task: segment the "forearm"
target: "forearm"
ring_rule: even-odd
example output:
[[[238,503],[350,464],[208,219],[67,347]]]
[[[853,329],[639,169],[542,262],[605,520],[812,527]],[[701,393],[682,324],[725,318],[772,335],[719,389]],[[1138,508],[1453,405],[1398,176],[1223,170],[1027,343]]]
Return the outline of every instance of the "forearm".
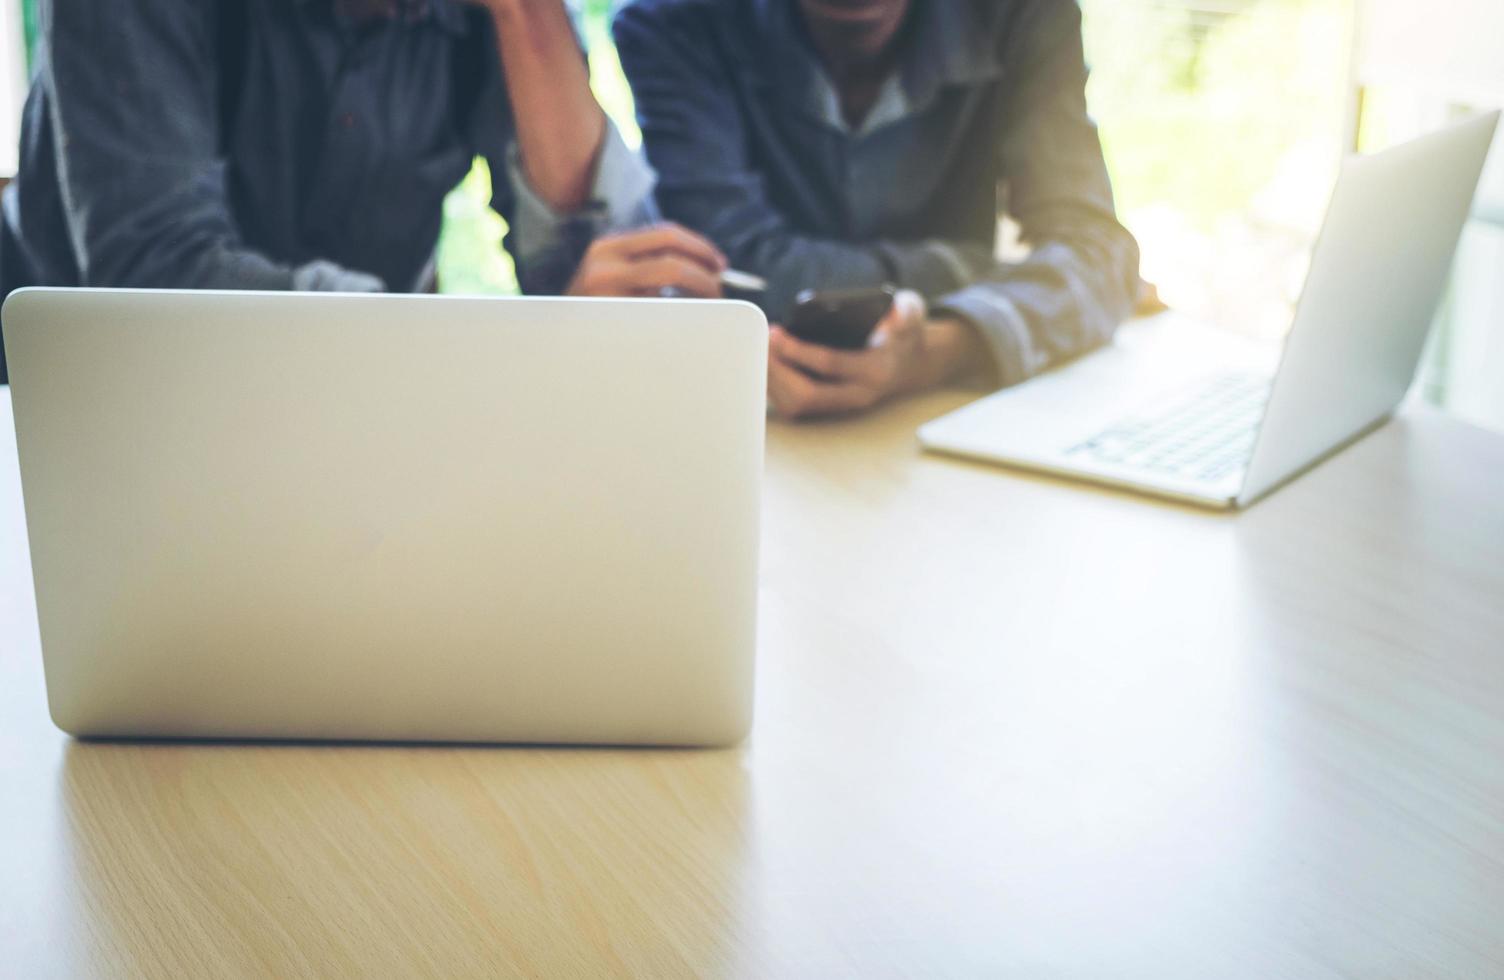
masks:
[[[94,193],[97,181],[79,181],[78,197],[88,204],[69,214],[70,232],[79,254],[83,256],[81,285],[97,287],[329,291],[383,291],[385,286],[377,277],[320,259],[294,267],[244,243],[221,202],[187,193],[166,192],[149,201],[138,195],[122,196]],[[162,184],[161,176],[142,181],[148,187]]]
[[[317,260],[293,267],[276,262],[256,251],[235,247],[211,246],[176,263],[156,262],[114,272],[93,268],[85,278],[84,285],[104,287],[250,290],[255,291],[378,292],[386,291],[385,284],[376,276],[342,267],[326,260]]]
[[[529,183],[516,145],[509,147],[503,159],[493,163],[493,207],[506,216],[510,231],[504,244],[515,260],[519,283],[524,292],[552,294],[562,291],[572,278],[587,248],[597,238],[655,224],[660,219],[652,195],[653,175],[639,155],[628,149],[615,127],[608,123],[595,169],[587,206],[567,213],[551,207]]]
[[[986,343],[977,328],[967,321],[943,314],[930,317],[924,325],[924,364],[918,389],[937,387],[968,379],[988,387],[992,387],[991,361]]]
[[[1019,382],[1057,362],[1107,343],[1122,320],[1130,313],[1137,280],[1137,248],[1130,235],[1118,228],[1116,233],[1098,238],[1047,242],[1022,263],[998,264],[991,274],[937,302],[935,314],[971,323],[989,351],[999,385]]]
[[[1117,219],[1111,185],[1097,130],[1088,112],[1085,91],[1088,74],[1084,58],[1079,4],[1042,2],[1027,5],[1002,55],[1015,65],[1019,84],[1013,88],[996,123],[999,176],[1008,185],[1008,206],[1032,252],[1022,263],[999,263],[972,286],[945,298],[938,307],[974,323],[990,348],[1001,385],[1022,381],[1055,363],[1109,342],[1120,322],[1130,313],[1138,284],[1138,248],[1133,238]]]
[[[146,161],[94,153],[64,155],[61,169],[75,205],[65,215],[69,236],[80,259],[81,285],[95,287],[204,289],[373,291],[385,288],[378,278],[319,260],[296,267],[245,242],[219,189],[219,166]]]
[[[583,58],[562,0],[486,0],[492,15],[513,114],[523,169],[530,185],[549,206],[560,211],[574,211],[588,202],[597,158],[605,130],[605,116],[590,90],[588,63]]]

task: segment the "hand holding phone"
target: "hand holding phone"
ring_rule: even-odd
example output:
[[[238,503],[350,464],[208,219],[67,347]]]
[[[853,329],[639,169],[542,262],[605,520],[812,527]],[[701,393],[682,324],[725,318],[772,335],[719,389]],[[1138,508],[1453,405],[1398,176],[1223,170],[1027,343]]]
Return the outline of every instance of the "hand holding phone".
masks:
[[[797,338],[811,343],[842,350],[859,350],[866,347],[873,330],[893,306],[896,290],[892,285],[874,288],[818,291],[809,289],[799,293],[785,328]]]

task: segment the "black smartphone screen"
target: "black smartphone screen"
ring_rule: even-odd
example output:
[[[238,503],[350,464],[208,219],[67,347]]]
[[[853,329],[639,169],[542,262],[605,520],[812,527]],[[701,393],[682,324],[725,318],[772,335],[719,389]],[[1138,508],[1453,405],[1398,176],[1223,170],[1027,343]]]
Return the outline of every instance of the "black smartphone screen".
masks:
[[[865,347],[874,328],[893,306],[895,290],[891,285],[874,288],[824,291],[806,290],[799,294],[786,327],[794,336],[809,342],[843,350],[857,350]]]

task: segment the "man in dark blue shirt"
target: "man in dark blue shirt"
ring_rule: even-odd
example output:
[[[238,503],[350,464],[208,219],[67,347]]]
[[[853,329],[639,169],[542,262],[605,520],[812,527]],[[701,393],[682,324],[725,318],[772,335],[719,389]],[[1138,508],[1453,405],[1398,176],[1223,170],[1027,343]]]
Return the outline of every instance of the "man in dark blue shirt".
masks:
[[[506,243],[525,291],[640,295],[670,287],[692,295],[718,295],[721,257],[704,239],[673,227],[642,228],[655,219],[651,171],[623,144],[590,93],[587,67],[562,0],[138,0],[106,6],[81,0],[43,0],[35,80],[23,119],[20,173],[4,195],[0,239],[0,285],[5,293],[28,284],[189,288],[419,291],[430,289],[444,198],[481,154],[491,163],[494,208],[510,223]]]
[[[775,327],[771,345],[769,388],[774,407],[791,416],[862,409],[884,398],[975,372],[1007,385],[1108,340],[1131,306],[1138,286],[1136,244],[1118,222],[1097,133],[1086,111],[1080,12],[1074,0],[636,0],[618,15],[614,28],[621,60],[633,87],[649,160],[658,172],[657,199],[665,215],[707,235],[737,267],[761,274],[773,284],[764,302],[771,319],[783,318],[799,290],[895,284],[907,289],[866,352],[848,353],[811,346]],[[1001,215],[1016,219],[1029,252],[1008,262],[996,257]]]

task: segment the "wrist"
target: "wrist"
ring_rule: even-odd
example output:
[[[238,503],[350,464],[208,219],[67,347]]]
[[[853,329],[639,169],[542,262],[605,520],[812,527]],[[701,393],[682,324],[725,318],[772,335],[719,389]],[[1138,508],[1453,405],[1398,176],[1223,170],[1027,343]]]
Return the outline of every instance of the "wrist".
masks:
[[[965,321],[954,317],[941,316],[927,319],[923,325],[922,368],[919,388],[932,388],[945,385],[954,381],[975,365],[982,350],[982,342],[974,327]]]

